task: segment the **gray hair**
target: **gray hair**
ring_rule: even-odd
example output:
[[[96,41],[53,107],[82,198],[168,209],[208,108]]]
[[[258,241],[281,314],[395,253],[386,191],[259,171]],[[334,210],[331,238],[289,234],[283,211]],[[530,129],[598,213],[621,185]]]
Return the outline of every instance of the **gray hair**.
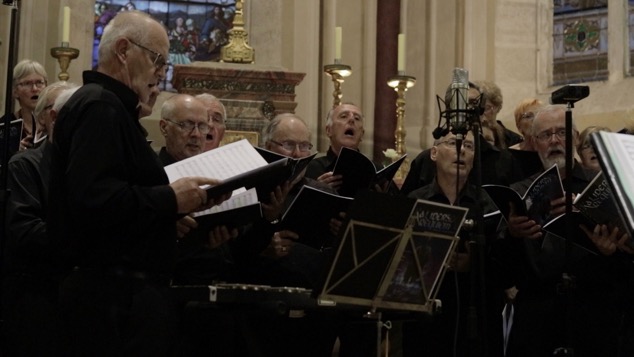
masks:
[[[66,103],[70,98],[80,87],[79,86],[75,86],[70,88],[64,89],[62,93],[60,93],[56,99],[52,108],[55,112],[59,112],[60,110]]]
[[[47,74],[43,66],[38,62],[29,59],[25,59],[16,64],[13,70],[13,88],[16,88],[18,80],[24,77],[32,74],[36,74],[41,75],[47,82]]]
[[[208,93],[203,93],[195,96],[195,98],[199,100],[205,104],[205,106],[212,105],[210,104],[215,102],[221,105],[222,111],[223,124],[221,125],[226,125],[225,120],[226,122],[227,115],[225,105],[221,102],[222,101],[213,95]]]
[[[534,135],[540,134],[535,132],[535,123],[538,122],[538,118],[543,115],[550,113],[564,112],[565,114],[566,108],[567,107],[560,105],[547,105],[545,106],[540,108],[535,114],[535,118],[533,119],[533,123],[531,127],[531,134]],[[577,129],[573,118],[572,125],[572,129],[577,132]]]
[[[61,91],[71,88],[78,87],[75,84],[64,81],[60,81],[52,84],[46,87],[40,92],[38,100],[33,113],[36,118],[40,115],[46,106],[51,96],[53,96]]]
[[[343,105],[351,105],[356,107],[360,109],[360,107],[354,103],[350,102],[345,102],[335,107],[330,109],[327,115],[326,125],[324,126],[328,127],[332,125],[333,119],[332,117],[336,109]],[[361,116],[363,122],[364,118],[363,114],[362,113]]]
[[[98,53],[99,58],[98,65],[108,62],[115,54],[112,47],[119,38],[125,37],[141,44],[147,44],[149,32],[146,26],[146,21],[157,21],[148,14],[140,11],[124,11],[117,14],[105,27],[99,44]],[[144,21],[137,21],[139,20],[146,20]]]
[[[262,134],[262,142],[266,143],[272,140],[273,136],[277,129],[277,128],[282,121],[286,119],[295,119],[299,121],[308,127],[305,121],[301,118],[295,114],[291,113],[282,113],[275,116],[264,128]],[[310,130],[309,133],[310,136]]]

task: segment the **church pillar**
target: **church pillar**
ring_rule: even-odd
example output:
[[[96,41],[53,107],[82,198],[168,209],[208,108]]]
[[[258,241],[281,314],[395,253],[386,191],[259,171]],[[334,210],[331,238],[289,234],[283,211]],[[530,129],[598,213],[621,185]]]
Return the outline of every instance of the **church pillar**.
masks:
[[[374,160],[380,162],[384,161],[382,150],[395,147],[396,109],[395,105],[396,97],[395,91],[387,85],[387,80],[397,74],[397,40],[400,29],[400,6],[401,0],[378,0],[377,5],[376,32],[376,81],[374,113],[374,143],[373,156]]]

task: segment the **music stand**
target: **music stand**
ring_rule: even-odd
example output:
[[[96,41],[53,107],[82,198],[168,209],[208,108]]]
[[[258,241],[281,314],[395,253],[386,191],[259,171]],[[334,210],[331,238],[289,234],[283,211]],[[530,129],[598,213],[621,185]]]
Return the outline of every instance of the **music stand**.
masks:
[[[354,200],[348,213],[349,221],[340,234],[340,242],[318,299],[368,308],[372,316],[379,310],[413,311],[433,314],[440,303],[435,297],[447,267],[447,262],[459,239],[458,234],[467,214],[468,209],[433,202],[373,192],[363,191]],[[380,345],[380,333],[376,344]]]

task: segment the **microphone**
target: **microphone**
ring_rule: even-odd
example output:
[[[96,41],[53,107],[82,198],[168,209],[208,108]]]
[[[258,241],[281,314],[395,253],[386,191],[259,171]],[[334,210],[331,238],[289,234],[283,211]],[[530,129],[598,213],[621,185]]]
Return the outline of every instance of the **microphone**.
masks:
[[[446,102],[449,106],[449,112],[448,121],[451,132],[455,135],[457,140],[463,140],[469,129],[469,124],[467,120],[469,82],[468,77],[468,70],[461,68],[454,68],[452,81],[447,91]]]

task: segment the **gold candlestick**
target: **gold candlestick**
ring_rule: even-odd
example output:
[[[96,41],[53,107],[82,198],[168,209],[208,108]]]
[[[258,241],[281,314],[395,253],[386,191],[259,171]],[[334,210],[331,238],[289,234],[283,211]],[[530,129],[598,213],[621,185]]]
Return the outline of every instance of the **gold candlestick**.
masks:
[[[68,42],[62,42],[62,47],[57,47],[51,48],[51,56],[58,59],[61,71],[58,75],[59,80],[63,81],[67,81],[69,79],[69,75],[67,71],[71,61],[79,56],[79,50],[74,48],[70,48]]]
[[[344,78],[350,76],[352,72],[350,66],[344,64],[336,63],[334,64],[324,65],[324,72],[328,74],[331,78],[333,82],[334,86],[333,97],[333,108],[341,104],[342,93],[341,89],[341,85],[344,81]]]
[[[397,125],[395,132],[395,149],[401,158],[406,153],[405,144],[406,131],[404,127],[405,111],[406,100],[405,99],[405,93],[407,90],[415,85],[416,81],[415,77],[405,75],[399,72],[399,75],[393,77],[388,80],[387,84],[394,89],[397,93],[396,107]],[[395,176],[395,181],[404,180],[410,168],[410,160],[406,158],[403,162]]]

